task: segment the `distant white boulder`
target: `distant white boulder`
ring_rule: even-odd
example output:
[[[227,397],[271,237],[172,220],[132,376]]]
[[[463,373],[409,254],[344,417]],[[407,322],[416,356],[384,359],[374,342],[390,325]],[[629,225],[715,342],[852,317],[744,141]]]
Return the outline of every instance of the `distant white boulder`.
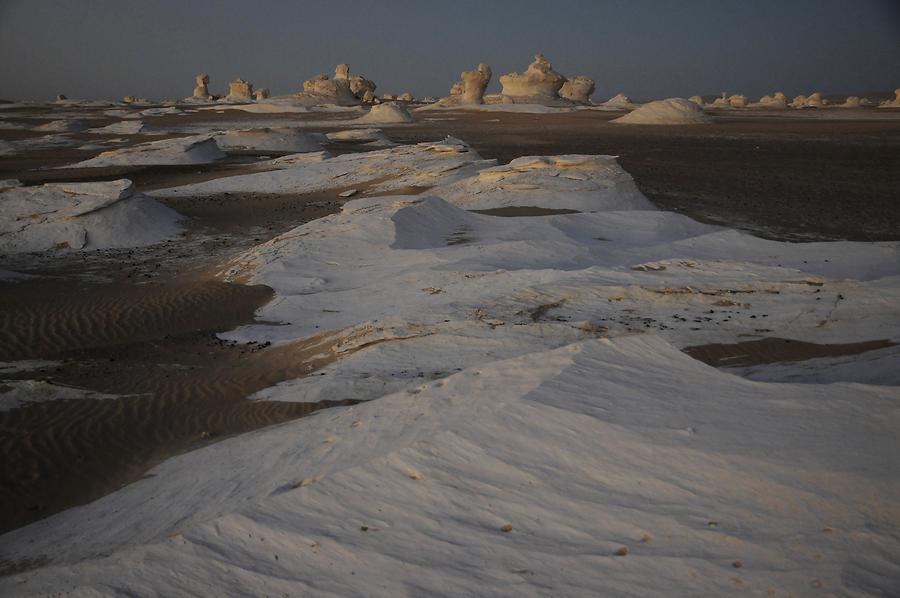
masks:
[[[666,125],[701,124],[711,123],[711,119],[696,103],[680,98],[669,99],[651,102],[640,107],[628,114],[613,120],[612,123],[627,124]]]
[[[229,92],[225,100],[234,101],[244,101],[248,102],[253,100],[253,84],[247,81],[239,78],[229,82]]]
[[[887,100],[881,103],[878,107],[887,108],[900,108],[900,87],[894,91],[896,97],[892,100]]]
[[[543,104],[560,102],[561,98],[559,94],[560,90],[566,81],[566,77],[555,71],[551,63],[541,54],[537,54],[524,73],[511,73],[503,75],[499,79],[502,86],[501,96],[505,102]]]
[[[566,81],[559,90],[560,97],[579,103],[584,104],[589,103],[591,96],[595,90],[595,83],[593,79],[585,76],[576,76]]]

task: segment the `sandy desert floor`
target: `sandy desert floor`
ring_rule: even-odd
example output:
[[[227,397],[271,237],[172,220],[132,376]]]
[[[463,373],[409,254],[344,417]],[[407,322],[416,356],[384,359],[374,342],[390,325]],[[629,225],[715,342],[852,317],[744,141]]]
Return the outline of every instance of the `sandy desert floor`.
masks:
[[[247,325],[278,327],[285,323],[267,320],[258,311],[276,296],[271,287],[222,273],[232,260],[302,225],[339,212],[348,199],[427,192],[428,187],[412,184],[381,192],[377,180],[300,193],[227,191],[157,198],[187,218],[183,236],[145,247],[34,254],[0,254],[0,270],[19,274],[0,279],[0,376],[7,381],[27,380],[88,390],[99,397],[34,402],[0,412],[0,534],[106,495],[142,478],[166,459],[248,432],[356,401],[347,395],[307,402],[247,401],[248,396],[281,383],[319,373],[337,359],[328,333],[289,343],[237,339],[222,333]],[[412,124],[381,127],[391,142],[403,145],[437,141],[449,135],[467,142],[484,160],[496,159],[501,165],[524,155],[612,154],[654,206],[706,223],[735,228],[765,239],[798,242],[842,240],[874,242],[900,241],[900,115],[872,109],[859,118],[814,118],[794,111],[720,113],[709,126],[623,126],[608,123],[615,113],[586,111],[551,114],[457,111],[420,112]],[[75,132],[68,147],[41,147],[0,158],[0,179],[17,179],[27,185],[129,178],[141,193],[277,169],[267,161],[290,152],[230,151],[225,159],[202,165],[65,168],[97,154],[94,134]],[[784,331],[760,326],[757,338],[682,347],[686,354],[709,365],[739,368],[863,354],[893,347],[890,332],[848,342],[792,342],[777,339]],[[149,140],[170,139],[214,128],[302,126],[304,131],[326,133],[347,129],[343,113],[255,114],[232,110],[143,117],[143,123],[161,132]],[[29,128],[77,113],[97,128],[118,121],[99,108],[35,107],[2,110],[3,122],[28,128],[0,128],[0,139],[12,143],[42,138]],[[482,215],[520,220],[577,213],[581,210],[515,206],[473,210]],[[330,141],[323,146],[332,156],[357,154],[373,148],[356,141]],[[0,549],[0,574],[18,574],[39,563],[3,559]],[[149,141],[145,135],[119,135],[119,147]],[[557,305],[549,303],[530,316],[536,323]]]

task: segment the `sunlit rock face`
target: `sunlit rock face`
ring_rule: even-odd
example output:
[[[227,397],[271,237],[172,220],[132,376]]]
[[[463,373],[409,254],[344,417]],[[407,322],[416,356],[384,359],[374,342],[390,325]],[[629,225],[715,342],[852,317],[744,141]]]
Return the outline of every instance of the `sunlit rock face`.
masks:
[[[537,54],[534,60],[524,73],[511,73],[500,76],[500,81],[502,88],[501,94],[504,100],[515,103],[550,103],[557,102],[561,99],[558,93],[567,80],[564,76],[554,70],[551,63],[541,54]]]
[[[267,99],[270,94],[268,88],[259,88],[254,93],[254,97],[257,101]]]
[[[229,82],[229,92],[226,99],[234,101],[253,101],[253,84],[247,81],[239,78]]]
[[[414,99],[413,95],[409,92],[403,92],[397,96],[397,99],[401,101],[409,102],[413,102],[415,100]]]
[[[591,95],[595,92],[595,82],[591,78],[584,76],[577,76],[566,81],[560,89],[559,94],[561,97],[579,103],[589,103]]]
[[[195,86],[192,96],[194,99],[210,100],[214,97],[209,93],[208,86],[210,78],[208,74],[202,73],[195,76]]]
[[[772,95],[766,95],[761,97],[759,101],[749,105],[752,107],[761,108],[782,109],[788,107],[788,102],[783,92],[777,92]]]
[[[690,101],[696,104],[701,107],[705,105],[705,103],[702,97],[698,95],[697,95],[689,97],[689,101]]]
[[[484,93],[492,77],[492,71],[489,65],[481,62],[476,70],[462,72],[460,76],[460,81],[455,82],[451,87],[449,97],[443,99],[442,103],[449,105],[475,105],[484,103]]]
[[[340,64],[336,66],[334,77],[329,79],[327,75],[321,74],[305,81],[303,85],[304,91],[302,95],[319,103],[350,104],[357,103],[359,99],[351,87],[351,78],[348,64]],[[374,90],[374,83],[366,80]],[[357,81],[357,86],[362,82]],[[365,89],[365,86],[359,88]]]

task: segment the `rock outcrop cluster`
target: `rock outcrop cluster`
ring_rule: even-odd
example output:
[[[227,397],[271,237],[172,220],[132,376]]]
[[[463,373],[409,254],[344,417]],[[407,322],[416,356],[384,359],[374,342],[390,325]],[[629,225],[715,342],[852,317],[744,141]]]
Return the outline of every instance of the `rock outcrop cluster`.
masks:
[[[374,98],[375,83],[360,75],[351,75],[348,64],[343,63],[336,66],[333,78],[329,79],[327,75],[321,74],[305,81],[303,85],[303,92],[298,96],[307,103],[329,103],[341,105],[350,105],[365,101],[365,96],[370,95]]]
[[[503,75],[499,78],[502,88],[501,95],[505,101],[512,103],[535,103],[542,104],[552,103],[560,100],[559,92],[566,81],[565,77],[554,70],[551,63],[541,54],[537,54],[524,73],[511,73]]]

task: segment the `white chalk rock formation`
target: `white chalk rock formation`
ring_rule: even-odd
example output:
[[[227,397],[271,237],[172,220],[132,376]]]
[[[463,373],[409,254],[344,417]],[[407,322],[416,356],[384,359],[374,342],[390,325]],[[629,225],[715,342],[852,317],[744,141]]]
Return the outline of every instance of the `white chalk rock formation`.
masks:
[[[715,99],[710,105],[711,107],[716,108],[724,108],[731,107],[726,92],[722,92],[720,96]]]
[[[0,252],[14,253],[43,251],[55,249],[92,249],[139,246],[155,243],[177,234],[180,230],[177,222],[182,219],[178,213],[153,199],[133,193],[132,181],[121,179],[115,181],[87,183],[58,183],[27,187],[14,187],[0,190]]]
[[[373,97],[377,84],[361,75],[355,74],[349,75],[350,90],[356,97],[365,101],[365,97],[368,95]]]
[[[413,122],[413,118],[405,106],[396,102],[387,102],[382,104],[374,105],[367,114],[351,121],[357,123],[386,124],[405,123]]]
[[[900,108],[900,87],[894,91],[896,97],[892,100],[887,100],[881,103],[878,107],[889,108]]]
[[[811,107],[824,107],[826,103],[823,99],[820,92],[815,92],[806,98],[806,106]]]
[[[322,151],[322,134],[308,133],[292,127],[284,127],[282,128],[270,128],[250,129],[229,131],[215,136],[216,144],[223,149],[236,149],[262,151],[300,153]]]
[[[728,98],[728,102],[729,106],[736,108],[742,108],[747,107],[748,103],[747,97],[743,95],[734,94]]]
[[[561,99],[559,93],[566,80],[564,76],[553,70],[552,64],[541,54],[537,54],[534,60],[524,73],[511,73],[500,76],[500,81],[502,88],[501,95],[505,101],[513,103],[525,103],[546,104],[559,103]]]
[[[372,90],[366,89],[363,93],[361,100],[366,103],[371,103],[375,102],[377,98],[375,96]]]
[[[752,107],[774,109],[784,109],[788,107],[788,102],[783,92],[776,92],[775,94],[762,96],[759,101],[750,105]]]
[[[628,114],[613,120],[610,122],[622,124],[671,125],[704,124],[712,122],[710,118],[696,103],[680,98],[669,99],[651,102],[642,106]]]
[[[334,76],[331,80],[324,73],[305,81],[303,85],[304,92],[298,95],[310,104],[329,104],[346,105],[358,103],[358,99],[351,88],[351,81],[349,77],[349,66],[345,64],[340,64],[336,67]]]
[[[135,145],[130,147],[104,152],[91,159],[68,166],[66,168],[84,168],[116,166],[201,164],[210,163],[225,157],[215,140],[208,135],[200,135],[188,137],[168,139]]]
[[[239,78],[229,82],[229,92],[226,99],[230,101],[248,102],[253,100],[253,85],[249,82]]]
[[[602,104],[604,107],[616,109],[630,109],[635,107],[635,105],[627,95],[619,93]]]
[[[414,99],[413,95],[409,92],[403,92],[397,96],[397,100],[402,101],[408,102],[412,102],[415,100]]]
[[[839,105],[839,107],[846,108],[858,108],[862,107],[861,100],[858,96],[850,96],[846,98],[844,103]]]
[[[58,94],[56,97],[56,101],[59,102],[65,101],[68,100],[67,96],[63,94]]]
[[[484,103],[484,93],[492,77],[492,71],[489,65],[480,62],[476,70],[470,71],[465,71],[460,74],[460,81],[456,82],[451,86],[450,96],[439,101],[443,105],[476,105]]]
[[[193,99],[210,101],[214,99],[213,95],[209,93],[208,86],[210,78],[208,74],[202,73],[195,76],[195,87],[192,96]]]
[[[393,101],[397,99],[396,95],[392,93],[384,93],[381,99],[384,101]]]
[[[689,102],[690,101],[696,104],[701,107],[705,105],[705,102],[702,97],[698,95],[694,95],[689,98]]]
[[[576,76],[566,81],[559,90],[560,97],[579,103],[585,104],[590,103],[590,98],[595,90],[595,82],[591,78],[584,76]]]
[[[268,88],[261,88],[254,91],[254,99],[257,101],[268,99],[270,95]]]

